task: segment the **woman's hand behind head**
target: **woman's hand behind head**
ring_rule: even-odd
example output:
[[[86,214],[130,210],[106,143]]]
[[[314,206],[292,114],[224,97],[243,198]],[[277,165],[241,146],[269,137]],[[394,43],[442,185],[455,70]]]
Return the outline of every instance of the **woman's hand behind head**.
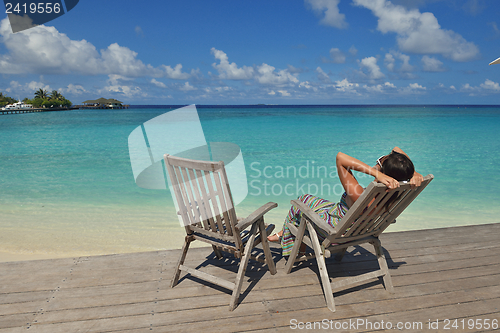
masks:
[[[388,190],[392,190],[398,188],[399,186],[399,181],[379,171],[376,177],[376,180],[381,183],[388,187]]]

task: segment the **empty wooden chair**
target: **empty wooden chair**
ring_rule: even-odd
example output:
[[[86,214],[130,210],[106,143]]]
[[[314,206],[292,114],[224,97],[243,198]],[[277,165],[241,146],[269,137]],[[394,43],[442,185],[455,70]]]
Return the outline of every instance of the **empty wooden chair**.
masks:
[[[232,296],[229,307],[231,311],[237,306],[246,269],[250,258],[266,263],[271,274],[275,275],[276,269],[267,240],[267,236],[274,228],[274,224],[266,228],[264,221],[264,214],[276,207],[277,203],[269,202],[261,207],[244,219],[238,221],[235,211],[228,181],[223,162],[200,161],[177,157],[166,154],[164,158],[169,177],[172,184],[180,215],[186,231],[186,236],[180,257],[171,284],[172,288],[179,282],[181,270],[195,277],[231,290]],[[235,282],[225,280],[194,268],[185,266],[184,263],[190,243],[197,240],[211,244],[217,257],[221,258],[221,250],[232,253],[237,258],[241,259]],[[261,242],[265,260],[251,256],[252,249]],[[249,232],[244,230],[250,228]]]
[[[301,221],[298,228],[291,223],[287,223],[289,230],[296,236],[292,251],[286,265],[286,274],[290,273],[295,262],[316,258],[327,306],[331,311],[335,311],[334,299],[332,290],[346,289],[355,285],[366,283],[365,281],[383,277],[385,287],[389,292],[393,292],[393,286],[387,263],[380,243],[379,236],[401,213],[433,179],[433,175],[427,175],[421,185],[412,189],[409,183],[401,182],[399,188],[388,193],[385,185],[373,181],[365,190],[334,229],[315,213],[309,206],[298,200],[292,200],[291,203],[302,211]],[[347,277],[331,283],[327,270],[325,259],[330,257],[332,253],[337,253],[336,259],[340,262],[348,247],[365,243],[369,243],[373,245],[379,266],[378,270],[356,276]],[[297,257],[299,249],[303,242],[315,251],[313,255]],[[326,232],[327,236],[320,244],[318,236],[313,224]]]

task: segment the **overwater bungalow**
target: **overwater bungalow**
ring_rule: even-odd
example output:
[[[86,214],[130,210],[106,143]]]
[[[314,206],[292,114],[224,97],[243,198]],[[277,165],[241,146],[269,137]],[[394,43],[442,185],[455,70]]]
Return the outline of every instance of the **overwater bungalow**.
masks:
[[[123,105],[123,102],[119,101],[115,99],[106,99],[102,97],[96,100],[88,100],[83,102],[82,104],[83,104],[82,108],[101,108],[106,109],[123,108],[128,107]]]

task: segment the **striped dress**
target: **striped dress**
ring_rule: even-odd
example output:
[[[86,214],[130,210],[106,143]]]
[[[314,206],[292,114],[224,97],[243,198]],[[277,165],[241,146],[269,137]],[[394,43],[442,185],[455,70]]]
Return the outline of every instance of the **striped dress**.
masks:
[[[318,213],[320,217],[334,228],[337,224],[346,213],[349,208],[346,203],[346,198],[347,194],[345,192],[341,197],[340,202],[336,203],[308,194],[302,195],[297,199],[303,202],[316,212]],[[292,206],[286,218],[283,228],[283,233],[281,241],[281,245],[283,250],[283,256],[290,256],[295,238],[295,236],[290,231],[285,222],[290,222],[297,227],[299,227],[301,216],[301,212],[297,207]],[[318,235],[320,242],[328,235],[324,231],[314,225]]]

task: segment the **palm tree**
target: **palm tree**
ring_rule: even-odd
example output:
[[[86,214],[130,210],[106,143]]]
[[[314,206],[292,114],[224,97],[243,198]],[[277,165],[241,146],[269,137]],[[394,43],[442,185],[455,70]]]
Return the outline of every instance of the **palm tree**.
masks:
[[[49,98],[48,97],[47,91],[42,89],[41,87],[39,90],[35,92],[35,98],[45,99]]]
[[[58,101],[62,101],[64,99],[63,95],[58,92],[59,91],[53,90],[50,95],[50,99],[56,100]]]

